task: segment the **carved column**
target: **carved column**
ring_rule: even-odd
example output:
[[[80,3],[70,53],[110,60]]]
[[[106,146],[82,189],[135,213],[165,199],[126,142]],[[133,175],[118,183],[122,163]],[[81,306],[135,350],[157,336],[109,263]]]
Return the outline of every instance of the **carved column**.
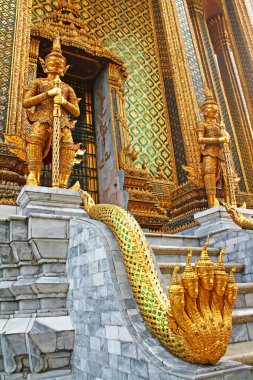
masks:
[[[180,126],[181,126],[187,164],[197,170],[199,169],[200,155],[198,148],[197,136],[194,132],[199,118],[199,112],[188,60],[187,56],[177,9],[175,1],[160,0],[160,4],[164,21],[165,37],[167,41],[168,51],[168,57],[170,57],[170,65],[173,78],[176,101],[178,106]]]
[[[231,138],[231,143],[235,166],[237,174],[241,179],[240,184],[240,189],[247,192],[249,189],[248,183],[238,141],[233,119],[232,119],[223,87],[213,48],[208,29],[204,16],[203,0],[186,0],[189,10],[196,38],[204,72],[205,74],[205,79],[209,86],[212,90],[219,104],[221,112],[221,116],[226,126],[226,128]]]
[[[10,134],[20,133],[23,130],[25,117],[22,108],[23,93],[26,82],[29,57],[30,32],[32,0],[19,0],[17,3],[17,12],[15,28],[15,32],[13,46],[12,75],[11,74],[9,97],[9,102],[6,132]]]
[[[253,70],[253,35],[252,20],[245,0],[238,0],[234,1],[228,0],[221,0],[229,34],[239,73],[247,105],[252,116],[253,112],[253,78],[252,74]]]
[[[231,113],[234,123],[242,157],[243,164],[246,170],[245,172],[250,190],[253,191],[253,132],[252,128],[253,122],[249,119],[253,117],[248,111],[239,76],[230,42],[229,36],[227,32],[225,20],[223,15],[218,15],[208,20],[208,25],[211,37],[218,62],[224,87],[228,101]]]
[[[203,38],[201,26],[201,22],[204,18],[204,9],[203,0],[186,0],[188,7],[190,16],[194,31],[195,37],[198,47],[198,51],[201,59],[204,75],[205,80],[208,86],[212,91],[215,95],[215,88],[212,77],[210,64],[206,50],[206,48],[203,42]]]

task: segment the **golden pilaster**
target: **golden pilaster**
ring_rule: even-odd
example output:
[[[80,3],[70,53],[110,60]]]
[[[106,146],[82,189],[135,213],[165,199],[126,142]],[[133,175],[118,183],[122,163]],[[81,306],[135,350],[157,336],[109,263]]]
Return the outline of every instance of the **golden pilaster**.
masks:
[[[168,50],[170,59],[171,71],[173,74],[173,78],[175,85],[175,92],[179,113],[180,123],[183,134],[187,163],[198,171],[200,159],[200,154],[197,142],[197,135],[193,132],[195,129],[199,115],[198,107],[193,87],[188,60],[186,54],[176,6],[175,1],[160,0],[161,7],[164,20],[165,30],[166,37],[168,41]]]
[[[247,105],[250,114],[253,115],[253,79],[252,75],[253,67],[253,34],[252,21],[249,14],[249,10],[244,0],[233,1],[221,0],[225,19],[226,19],[226,24],[231,41],[231,43],[242,85],[243,91]]]
[[[251,191],[253,190],[253,172],[252,168],[253,158],[253,131],[251,125],[253,125],[253,115],[249,114],[242,89],[239,76],[230,42],[229,34],[227,32],[225,20],[223,15],[218,15],[208,20],[208,25],[215,52],[218,60],[219,67],[223,80],[223,84],[229,105],[231,114],[232,115],[241,152],[243,164],[246,169],[245,173],[247,177],[248,184]]]
[[[188,7],[194,32],[195,37],[197,44],[198,50],[202,64],[203,74],[204,72],[205,81],[214,94],[215,93],[214,82],[212,77],[211,72],[210,62],[207,55],[206,48],[203,42],[202,29],[201,31],[200,19],[204,20],[204,5],[203,0],[186,0]]]
[[[25,114],[22,108],[22,102],[24,86],[26,82],[29,57],[30,32],[31,22],[31,14],[32,0],[17,0],[17,7],[16,26],[13,45],[13,54],[12,73],[10,81],[9,102],[8,101],[9,106],[8,110],[6,132],[10,134],[21,132],[24,128],[25,124]]]

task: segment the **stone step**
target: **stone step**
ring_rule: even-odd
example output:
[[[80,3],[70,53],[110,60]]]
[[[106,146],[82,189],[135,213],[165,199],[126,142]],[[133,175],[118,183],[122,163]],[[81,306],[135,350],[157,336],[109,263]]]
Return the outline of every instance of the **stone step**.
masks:
[[[227,360],[238,361],[244,363],[244,364],[253,365],[253,340],[250,340],[250,341],[234,343],[229,344],[227,351],[223,359]]]
[[[238,293],[241,294],[246,294],[253,293],[253,282],[249,282],[247,283],[239,283],[238,286],[239,286]]]
[[[237,309],[245,308],[249,308],[253,307],[253,283],[238,283],[239,289],[238,288],[238,293],[236,301],[234,308]]]
[[[198,238],[194,236],[178,235],[167,234],[151,233],[145,233],[145,235],[150,245],[155,245],[164,246],[168,245],[169,246],[184,247],[188,246],[199,247],[200,243]]]
[[[237,324],[248,323],[253,321],[253,308],[239,308],[241,309],[237,309],[233,310],[233,324]]]
[[[151,246],[153,251],[156,255],[172,255],[170,254],[186,255],[186,257],[191,250],[193,256],[198,256],[200,255],[202,251],[202,247],[186,246],[181,247],[173,246],[163,246],[153,245]],[[211,256],[215,256],[219,255],[221,249],[217,248],[208,248],[208,254]]]
[[[202,248],[203,247],[197,247],[191,246],[187,247],[165,246],[151,246],[152,249],[156,257],[158,263],[175,262],[185,263],[186,262],[186,258],[189,252],[192,251],[192,260],[190,261],[194,262],[198,260],[201,254]],[[220,249],[218,248],[208,248],[208,253],[211,258],[212,256],[212,261],[217,262],[220,251]]]

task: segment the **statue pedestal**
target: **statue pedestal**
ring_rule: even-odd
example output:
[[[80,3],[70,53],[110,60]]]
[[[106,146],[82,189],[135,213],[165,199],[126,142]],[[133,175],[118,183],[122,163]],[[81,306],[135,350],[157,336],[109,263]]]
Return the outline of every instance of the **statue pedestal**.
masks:
[[[76,216],[85,217],[86,213],[82,207],[82,202],[78,191],[68,190],[64,189],[43,187],[31,186],[24,186],[19,195],[17,199],[18,210],[17,211],[18,215],[28,216],[32,213],[49,214],[57,215]]]
[[[198,222],[200,226],[194,228],[194,234],[200,235],[209,233],[232,229],[233,230],[242,230],[242,228],[235,223],[227,212],[225,208],[221,206],[217,206],[212,208],[199,212],[194,215],[194,219]],[[253,210],[247,209],[239,209],[243,214],[244,216],[248,217],[253,216]]]

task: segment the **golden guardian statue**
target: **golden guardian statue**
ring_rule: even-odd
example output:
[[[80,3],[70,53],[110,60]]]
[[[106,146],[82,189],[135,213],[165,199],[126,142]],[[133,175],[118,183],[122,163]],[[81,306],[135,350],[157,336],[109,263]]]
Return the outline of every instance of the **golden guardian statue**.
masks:
[[[201,155],[199,168],[197,171],[195,168],[188,166],[183,166],[183,169],[188,172],[188,180],[200,187],[204,187],[206,191],[208,206],[210,208],[220,204],[216,197],[218,184],[219,186],[219,183],[223,191],[224,199],[227,204],[236,205],[236,195],[235,190],[239,179],[236,174],[233,161],[231,148],[230,147],[230,137],[226,129],[224,124],[218,121],[219,113],[219,108],[217,103],[214,99],[210,90],[205,83],[204,87],[205,101],[199,106],[204,116],[204,120],[199,122],[197,128],[197,137],[200,148]]]
[[[40,179],[43,160],[52,153],[52,187],[66,188],[69,180],[72,168],[75,162],[75,158],[76,154],[82,154],[79,148],[79,144],[74,144],[71,132],[76,121],[69,121],[68,113],[75,118],[80,115],[79,101],[73,89],[67,84],[61,81],[60,77],[64,76],[69,66],[66,65],[66,60],[61,51],[60,37],[58,36],[54,39],[52,51],[46,56],[45,61],[40,58],[41,65],[47,76],[46,78],[36,78],[31,84],[24,97],[23,106],[27,109],[34,107],[35,111],[27,111],[27,118],[31,124],[31,128],[24,138],[14,135],[5,135],[5,140],[10,143],[9,150],[17,155],[18,157],[27,162],[28,170],[27,184],[32,185],[40,185]]]
[[[230,137],[225,128],[224,124],[218,122],[219,109],[217,103],[214,99],[210,90],[205,85],[205,101],[200,107],[201,110],[204,116],[204,121],[200,122],[197,129],[198,137],[198,141],[201,146],[201,152],[203,167],[203,174],[204,184],[207,196],[208,206],[212,207],[219,203],[216,198],[216,191],[217,183],[220,182],[223,190],[225,202],[231,204],[235,204],[235,175],[233,167],[233,162],[231,152],[229,145],[230,141]]]

